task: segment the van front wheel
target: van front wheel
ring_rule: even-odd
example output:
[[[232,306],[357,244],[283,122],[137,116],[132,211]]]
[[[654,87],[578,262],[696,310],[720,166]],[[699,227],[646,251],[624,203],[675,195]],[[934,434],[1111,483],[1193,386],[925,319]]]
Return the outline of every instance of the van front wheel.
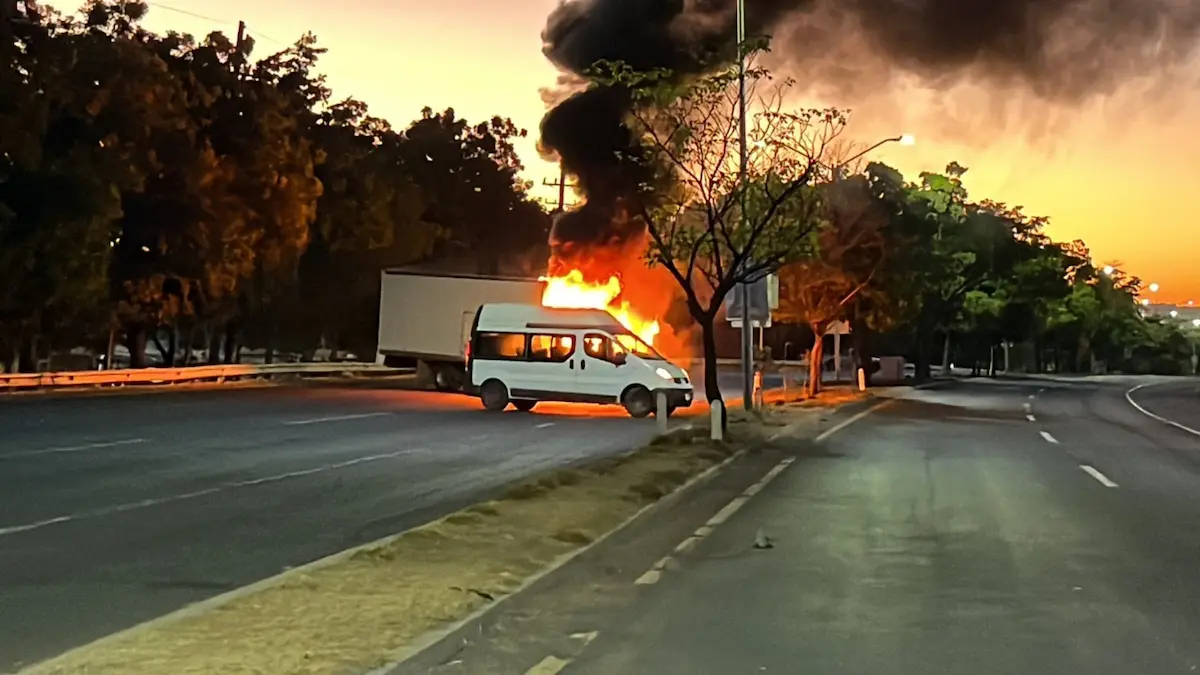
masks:
[[[494,412],[502,411],[507,407],[510,402],[509,393],[507,388],[503,383],[498,380],[492,379],[483,383],[480,388],[480,399],[486,410]]]
[[[654,405],[653,397],[650,391],[644,387],[640,386],[636,386],[627,390],[622,397],[621,403],[625,408],[630,416],[636,418],[645,418],[653,411]]]

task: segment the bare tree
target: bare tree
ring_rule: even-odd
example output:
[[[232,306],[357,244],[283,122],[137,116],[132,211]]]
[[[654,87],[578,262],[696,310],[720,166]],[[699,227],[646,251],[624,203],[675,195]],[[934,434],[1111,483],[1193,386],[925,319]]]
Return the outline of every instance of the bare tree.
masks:
[[[773,81],[768,71],[751,65],[746,71],[747,103],[745,116],[748,151],[743,182],[740,147],[739,74],[735,67],[683,82],[666,72],[638,73],[619,65],[607,64],[613,83],[629,88],[634,100],[631,124],[640,142],[640,151],[658,179],[644,185],[635,210],[646,225],[648,238],[647,262],[665,267],[682,288],[690,314],[701,327],[705,375],[704,387],[710,402],[720,399],[716,362],[715,322],[727,295],[740,283],[754,283],[785,264],[811,255],[822,218],[822,194],[813,184],[829,171],[822,153],[836,141],[846,125],[846,114],[836,109],[788,109],[782,103],[792,81]]]

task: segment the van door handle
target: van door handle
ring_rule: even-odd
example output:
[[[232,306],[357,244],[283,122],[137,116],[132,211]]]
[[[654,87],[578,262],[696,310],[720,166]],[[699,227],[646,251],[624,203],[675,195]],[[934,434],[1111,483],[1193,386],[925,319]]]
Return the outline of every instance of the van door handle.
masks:
[[[580,365],[580,370],[582,370],[586,369],[586,361],[582,359],[581,358]]]
[[[575,366],[575,363],[573,359],[569,361],[569,368],[573,370],[574,370]]]

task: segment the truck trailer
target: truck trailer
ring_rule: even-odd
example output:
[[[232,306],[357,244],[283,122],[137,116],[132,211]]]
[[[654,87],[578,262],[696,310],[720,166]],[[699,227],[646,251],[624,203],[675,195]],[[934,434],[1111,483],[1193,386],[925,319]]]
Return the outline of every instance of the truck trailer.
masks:
[[[378,363],[392,367],[415,367],[420,379],[443,391],[460,391],[466,381],[466,352],[470,337],[472,323],[480,307],[492,303],[540,304],[545,282],[530,278],[438,273],[396,267],[382,272],[377,357]]]

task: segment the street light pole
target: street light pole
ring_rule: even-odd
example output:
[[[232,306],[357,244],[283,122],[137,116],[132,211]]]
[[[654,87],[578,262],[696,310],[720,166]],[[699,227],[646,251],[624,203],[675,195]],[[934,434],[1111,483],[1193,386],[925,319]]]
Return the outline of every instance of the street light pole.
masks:
[[[744,0],[736,0],[736,35],[738,55],[739,93],[739,145],[740,225],[744,229],[748,226],[747,203],[748,175],[747,105],[746,96],[746,63],[745,44],[746,38],[745,5]],[[741,361],[743,381],[743,404],[746,411],[752,410],[754,406],[753,347],[753,337],[750,308],[751,298],[750,285],[743,280],[739,288],[742,312],[741,337]],[[749,265],[748,257],[743,260],[743,265]]]

